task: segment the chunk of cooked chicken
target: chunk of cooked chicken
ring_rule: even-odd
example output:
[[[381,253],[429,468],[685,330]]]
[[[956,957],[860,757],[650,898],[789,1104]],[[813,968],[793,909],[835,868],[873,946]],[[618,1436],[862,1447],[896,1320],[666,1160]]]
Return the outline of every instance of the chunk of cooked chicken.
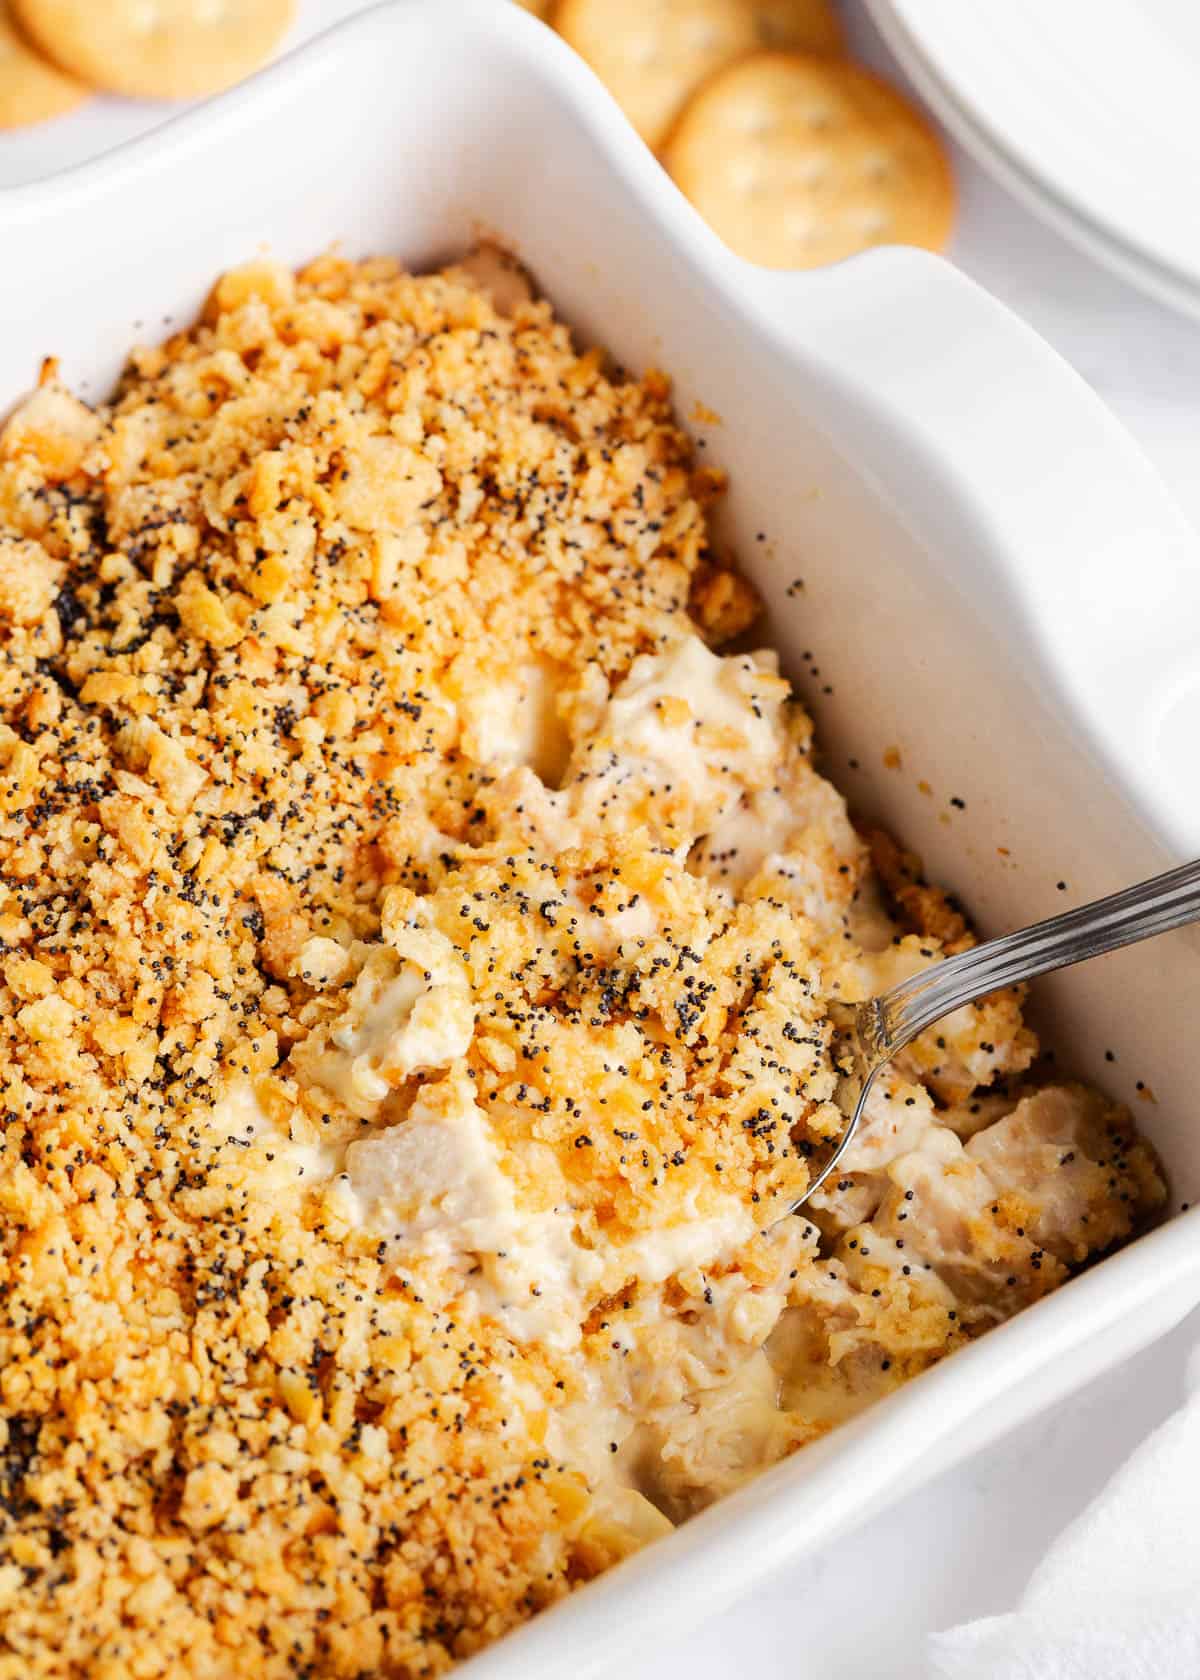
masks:
[[[1124,1236],[1162,1198],[1163,1186],[1147,1147],[1134,1133],[1127,1114],[1093,1090],[1076,1083],[1044,1087],[1024,1097],[1009,1114],[971,1137],[965,1153],[982,1167],[1001,1198],[1005,1211],[1034,1241],[1066,1263],[1078,1263]]]
[[[986,1171],[948,1129],[930,1130],[920,1148],[898,1158],[887,1168],[891,1186],[866,1232],[893,1239],[914,1271],[927,1268],[946,1284],[973,1320],[1004,1318],[1064,1280],[1065,1270],[1056,1257],[1041,1250],[997,1198],[997,1189]]]

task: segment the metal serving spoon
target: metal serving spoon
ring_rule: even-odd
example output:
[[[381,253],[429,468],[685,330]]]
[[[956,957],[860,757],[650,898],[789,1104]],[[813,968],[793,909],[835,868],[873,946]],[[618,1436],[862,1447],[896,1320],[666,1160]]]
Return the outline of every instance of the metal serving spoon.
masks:
[[[834,1055],[843,1075],[833,1098],[849,1123],[830,1157],[792,1208],[799,1208],[835,1170],[856,1133],[870,1088],[883,1066],[919,1034],[956,1009],[997,990],[1200,920],[1200,859],[1112,895],[966,950],[904,981],[877,998],[855,1004],[830,1002],[829,1012],[839,1036]]]

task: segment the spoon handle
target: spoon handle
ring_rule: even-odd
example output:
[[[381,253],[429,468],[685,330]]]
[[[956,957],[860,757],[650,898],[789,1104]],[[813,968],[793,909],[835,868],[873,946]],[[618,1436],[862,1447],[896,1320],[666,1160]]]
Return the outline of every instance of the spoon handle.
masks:
[[[1199,859],[1091,903],[966,950],[897,985],[875,1001],[872,1050],[885,1056],[893,1054],[945,1015],[996,990],[1087,959],[1200,920],[1200,863]]]

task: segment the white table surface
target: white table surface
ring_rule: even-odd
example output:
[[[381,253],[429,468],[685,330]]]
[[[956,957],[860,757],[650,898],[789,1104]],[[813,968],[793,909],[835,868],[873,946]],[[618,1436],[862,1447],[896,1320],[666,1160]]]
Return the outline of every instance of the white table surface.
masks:
[[[750,1671],[763,1680],[920,1680],[926,1632],[1010,1608],[1047,1544],[1078,1513],[1141,1439],[1180,1402],[1186,1353],[1200,1337],[1200,1312],[1152,1350],[1094,1384],[1056,1413],[1028,1424],[961,1468],[943,1475],[816,1559],[810,1559],[673,1647],[656,1648],[624,1672],[621,1680],[723,1680]],[[963,211],[952,254],[964,269],[1022,314],[1077,367],[1134,433],[1194,521],[1200,526],[1200,327],[1133,292],[1044,227],[962,155],[958,156]],[[0,139],[0,186],[32,178],[114,144],[161,121],[161,108],[98,100],[64,120]],[[301,0],[294,41],[364,6],[367,0]],[[890,61],[854,0],[847,0],[847,20],[859,52],[883,68]]]

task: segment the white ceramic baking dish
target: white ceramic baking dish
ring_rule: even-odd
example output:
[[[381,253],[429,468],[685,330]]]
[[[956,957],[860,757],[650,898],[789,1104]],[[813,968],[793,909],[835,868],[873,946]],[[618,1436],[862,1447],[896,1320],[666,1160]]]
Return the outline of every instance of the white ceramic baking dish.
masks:
[[[681,415],[716,414],[695,424],[706,453],[732,472],[725,533],[769,604],[768,630],[816,715],[830,771],[859,807],[882,815],[968,902],[986,931],[1018,925],[1200,851],[1200,564],[1195,540],[1135,447],[1080,380],[1029,330],[944,262],[915,251],[885,250],[814,275],[759,272],[729,255],[676,193],[599,85],[558,40],[517,8],[484,0],[404,0],[363,14],[231,94],[98,161],[44,183],[0,193],[0,407],[30,384],[42,353],[59,353],[66,376],[86,396],[104,393],[130,344],[194,313],[213,274],[263,247],[298,260],[340,239],[351,252],[390,251],[420,265],[464,247],[482,227],[505,236],[584,337],[609,344],[627,365],[661,364],[676,376]],[[609,1672],[627,1652],[728,1602],[751,1583],[1115,1364],[1175,1323],[1200,1295],[1200,1210],[1168,1223],[475,1660],[478,1679]],[[1175,1208],[1200,1193],[1200,1129],[1195,1114],[1200,943],[1183,933],[1044,984],[1041,1009],[1071,1064],[1129,1100],[1168,1164]]]

